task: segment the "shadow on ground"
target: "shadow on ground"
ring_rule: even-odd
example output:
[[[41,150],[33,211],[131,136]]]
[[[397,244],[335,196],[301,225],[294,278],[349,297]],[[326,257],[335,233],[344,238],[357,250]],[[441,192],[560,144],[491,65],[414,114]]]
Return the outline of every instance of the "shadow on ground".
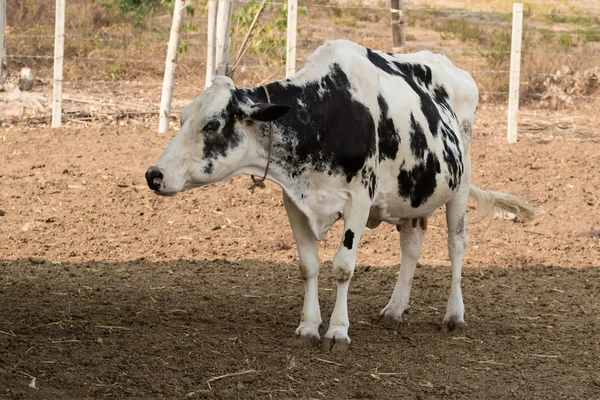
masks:
[[[300,317],[303,288],[295,265],[249,261],[233,263],[221,261],[125,262],[55,263],[34,259],[0,262],[0,397],[12,399],[87,398],[343,399],[432,398],[598,398],[600,394],[600,371],[597,364],[600,353],[600,268],[571,269],[543,266],[508,268],[465,268],[463,282],[468,328],[466,333],[445,335],[439,329],[449,288],[450,272],[448,267],[420,266],[414,281],[410,320],[396,332],[375,326],[378,312],[386,304],[394,284],[398,268],[359,267],[352,282],[349,299],[352,346],[347,354],[327,354],[316,348],[307,348],[292,335]],[[335,292],[329,265],[322,267],[320,297],[325,325],[333,307]],[[219,379],[206,383],[212,378],[236,372],[246,373]],[[37,389],[28,387],[35,376]]]

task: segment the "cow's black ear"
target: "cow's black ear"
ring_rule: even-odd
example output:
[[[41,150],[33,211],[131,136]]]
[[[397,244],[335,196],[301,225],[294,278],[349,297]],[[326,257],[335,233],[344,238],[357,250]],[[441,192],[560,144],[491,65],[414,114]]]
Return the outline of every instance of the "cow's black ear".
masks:
[[[252,110],[250,116],[254,119],[259,121],[268,122],[273,121],[278,119],[290,111],[291,107],[287,105],[275,104],[262,103],[258,103],[252,107]]]

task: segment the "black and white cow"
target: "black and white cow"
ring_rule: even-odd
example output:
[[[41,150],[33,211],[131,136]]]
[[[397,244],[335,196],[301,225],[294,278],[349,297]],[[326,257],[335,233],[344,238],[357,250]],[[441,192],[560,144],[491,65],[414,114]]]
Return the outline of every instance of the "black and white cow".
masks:
[[[515,196],[481,190],[471,185],[470,141],[478,100],[478,88],[468,73],[457,68],[444,56],[425,51],[413,54],[399,55],[374,51],[348,41],[327,41],[309,57],[304,67],[290,78],[254,88],[238,89],[228,77],[218,77],[211,86],[186,107],[181,116],[181,129],[155,164],[151,165],[146,174],[149,187],[159,194],[168,195],[226,179],[239,174],[264,175],[267,164],[270,134],[273,140],[272,155],[267,178],[281,186],[285,205],[298,249],[300,270],[305,283],[305,298],[297,335],[313,342],[320,341],[319,328],[322,322],[318,297],[318,244],[337,220],[344,219],[344,233],[333,261],[334,274],[337,279],[337,299],[323,343],[326,349],[349,347],[347,301],[348,287],[354,271],[358,244],[366,227],[374,228],[383,221],[397,226],[401,233],[401,267],[399,277],[389,303],[380,313],[384,326],[395,326],[409,308],[411,284],[425,235],[426,218],[442,205],[446,206],[449,254],[452,266],[452,280],[446,313],[442,323],[443,331],[464,326],[464,309],[461,290],[461,268],[467,244],[466,206],[470,194],[488,214],[500,208],[526,218],[534,215],[532,210]]]

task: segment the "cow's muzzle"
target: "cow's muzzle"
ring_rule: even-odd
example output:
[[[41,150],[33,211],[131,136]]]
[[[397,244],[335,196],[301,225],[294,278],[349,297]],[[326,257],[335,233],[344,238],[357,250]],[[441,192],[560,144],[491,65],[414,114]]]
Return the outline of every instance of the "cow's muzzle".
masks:
[[[149,188],[154,191],[159,192],[160,192],[161,184],[163,180],[163,174],[158,170],[148,169],[148,170],[145,175]]]

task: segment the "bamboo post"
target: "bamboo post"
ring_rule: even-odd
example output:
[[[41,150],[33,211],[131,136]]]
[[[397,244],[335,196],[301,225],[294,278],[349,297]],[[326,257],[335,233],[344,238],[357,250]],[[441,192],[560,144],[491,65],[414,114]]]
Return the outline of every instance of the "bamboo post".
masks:
[[[215,73],[216,41],[217,0],[208,0],[208,19],[207,23],[208,27],[207,60],[206,72],[205,89],[209,87],[212,83],[214,79]]]
[[[0,85],[1,87],[8,74],[7,60],[6,43],[6,0],[0,0]]]
[[[405,24],[404,11],[404,0],[391,0],[391,5],[390,9],[391,15],[392,41],[394,51],[404,51],[406,46],[405,37],[405,29],[404,22]]]
[[[56,0],[55,19],[55,34],[54,57],[54,69],[53,92],[52,119],[52,128],[58,128],[61,126],[62,108],[62,93],[63,73],[64,51],[64,37],[65,15],[65,0]]]
[[[509,86],[508,120],[507,137],[508,143],[516,143],[518,134],[518,116],[519,102],[520,80],[521,49],[522,45],[523,17],[523,3],[514,3],[513,8],[512,43],[511,44],[510,79]]]
[[[217,75],[227,75],[227,68],[229,60],[230,36],[230,27],[233,8],[233,0],[219,0],[217,13],[216,52],[216,65]]]
[[[406,29],[405,25],[406,17],[404,5],[404,0],[400,0],[400,20],[401,40],[401,45],[405,50],[406,48]]]
[[[186,0],[176,0],[174,9],[173,18],[170,34],[165,69],[161,98],[159,121],[159,134],[167,132],[169,129],[172,97],[175,78],[175,72],[179,48],[183,22],[186,11]]]
[[[297,13],[298,9],[297,0],[288,0],[288,6],[287,10],[288,14],[287,27],[287,39],[286,62],[286,77],[289,77],[295,73],[296,69],[296,61],[297,29]]]

